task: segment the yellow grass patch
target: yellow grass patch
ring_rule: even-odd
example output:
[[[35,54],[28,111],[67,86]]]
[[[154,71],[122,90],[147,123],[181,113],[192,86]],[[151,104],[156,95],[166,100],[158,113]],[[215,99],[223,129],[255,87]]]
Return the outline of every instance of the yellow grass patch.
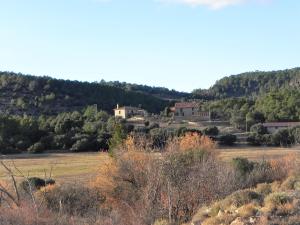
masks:
[[[2,161],[10,168],[11,168],[16,175],[20,175],[14,167],[17,167],[25,176],[29,175],[31,177],[36,176],[41,178],[45,177],[45,171],[48,177],[52,167],[52,177],[57,180],[62,181],[74,181],[87,180],[96,173],[100,165],[110,157],[105,153],[53,153],[55,154],[50,154],[32,155],[26,154],[11,156],[9,156]],[[0,166],[0,180],[6,178],[6,172],[2,166]]]

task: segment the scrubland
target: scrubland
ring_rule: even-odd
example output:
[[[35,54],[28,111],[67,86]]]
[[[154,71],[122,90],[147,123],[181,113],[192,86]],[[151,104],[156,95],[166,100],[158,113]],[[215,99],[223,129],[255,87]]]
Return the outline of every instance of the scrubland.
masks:
[[[12,165],[10,160],[3,161],[2,176],[7,175],[1,180],[0,191],[0,225],[62,224],[137,225],[210,224],[262,224],[296,224],[298,212],[298,177],[296,173],[298,166],[295,154],[286,154],[281,157],[256,159],[252,161],[239,157],[224,156],[224,151],[217,149],[215,143],[205,136],[194,133],[187,133],[183,136],[170,139],[164,149],[157,150],[143,137],[129,137],[109,154],[91,154],[89,160],[82,155],[56,156],[57,165],[64,164],[59,170],[45,173],[33,167],[32,173],[22,172],[35,166],[34,161],[41,167],[48,162],[43,158],[34,158],[31,165],[27,165],[22,157],[18,159]],[[78,177],[76,182],[67,182],[69,171],[73,172],[73,178]],[[44,183],[32,178],[32,175],[44,178]],[[58,176],[55,183],[50,179]],[[76,168],[75,164],[82,169]],[[53,173],[54,177],[49,176]]]

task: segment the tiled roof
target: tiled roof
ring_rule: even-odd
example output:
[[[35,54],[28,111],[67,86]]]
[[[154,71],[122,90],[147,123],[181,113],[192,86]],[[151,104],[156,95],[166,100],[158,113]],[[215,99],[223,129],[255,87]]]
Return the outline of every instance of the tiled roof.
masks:
[[[300,126],[300,122],[270,122],[268,123],[263,123],[263,126],[268,127],[291,127]]]
[[[178,102],[180,103],[175,103],[175,108],[196,108],[200,106],[199,103],[195,102]]]

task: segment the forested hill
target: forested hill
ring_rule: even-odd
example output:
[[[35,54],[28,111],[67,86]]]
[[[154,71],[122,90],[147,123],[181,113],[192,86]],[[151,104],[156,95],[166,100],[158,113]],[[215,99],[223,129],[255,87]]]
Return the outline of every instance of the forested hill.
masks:
[[[218,81],[210,88],[206,90],[198,89],[193,91],[194,96],[198,98],[205,98],[209,99],[220,98],[234,97],[255,96],[259,94],[263,94],[270,91],[275,90],[282,88],[300,88],[300,68],[294,68],[294,69],[266,72],[262,72],[258,71],[254,72],[249,72],[237,75],[233,75],[228,77],[225,77]]]
[[[118,104],[122,105],[141,106],[150,112],[157,113],[163,110],[169,103],[168,101],[146,94],[134,91],[125,90],[122,88],[104,84],[64,80],[55,79],[48,77],[39,77],[8,72],[0,72],[0,111],[1,113],[37,115],[44,114],[56,114],[60,112],[79,110],[87,106],[88,105],[97,104],[99,109],[112,113],[113,108]]]
[[[163,87],[156,87],[144,85],[135,84],[123,82],[115,81],[111,81],[107,82],[103,80],[99,83],[111,86],[121,88],[128,91],[134,91],[146,94],[152,95],[159,98],[169,100],[178,100],[183,98],[187,98],[191,97],[191,93],[181,92],[177,91],[173,89],[171,90],[167,88]]]

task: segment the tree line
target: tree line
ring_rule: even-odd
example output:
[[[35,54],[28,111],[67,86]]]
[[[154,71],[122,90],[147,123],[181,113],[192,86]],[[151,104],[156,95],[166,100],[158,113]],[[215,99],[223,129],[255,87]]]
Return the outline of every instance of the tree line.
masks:
[[[195,98],[214,99],[226,98],[237,97],[255,97],[260,94],[264,94],[278,89],[285,88],[292,88],[296,89],[300,87],[300,68],[294,68],[294,69],[266,72],[259,71],[253,72],[249,72],[222,78],[218,81],[210,88],[206,90],[204,89],[197,89],[192,92]]]
[[[249,131],[251,126],[258,123],[268,122],[287,121],[300,121],[300,91],[293,89],[282,89],[263,94],[255,99],[250,99],[245,97],[237,98],[230,98],[206,102],[204,105],[204,109],[212,111],[211,112],[212,119],[217,120],[223,120],[230,121],[231,125],[235,126],[237,128]]]
[[[56,79],[48,77],[37,77],[28,75],[18,74],[10,72],[0,72],[0,110],[2,113],[22,115],[24,114],[38,116],[43,114],[52,115],[63,112],[80,110],[89,105],[97,104],[99,108],[108,112],[111,114],[116,105],[128,105],[137,107],[139,106],[145,109],[151,113],[158,113],[170,104],[169,101],[163,100],[154,96],[136,91],[128,90],[119,87],[93,82],[94,83]]]

